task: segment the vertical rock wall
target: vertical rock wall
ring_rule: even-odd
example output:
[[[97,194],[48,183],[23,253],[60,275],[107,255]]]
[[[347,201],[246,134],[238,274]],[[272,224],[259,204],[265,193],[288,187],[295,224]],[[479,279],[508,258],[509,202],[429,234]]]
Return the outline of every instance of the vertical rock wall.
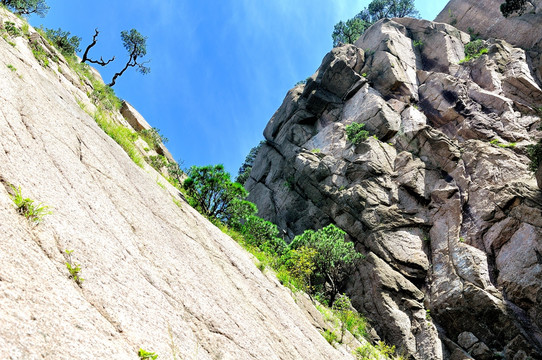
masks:
[[[542,194],[527,167],[526,146],[534,141],[540,121],[537,109],[542,106],[542,92],[526,59],[525,52],[501,40],[491,39],[484,43],[488,51],[477,59],[461,63],[470,36],[450,25],[422,20],[403,18],[377,22],[353,45],[343,45],[333,49],[324,59],[319,69],[306,83],[291,89],[263,132],[267,142],[260,151],[246,186],[262,217],[274,222],[292,238],[309,228],[317,229],[333,222],[346,231],[365,258],[344,289],[358,309],[367,315],[380,335],[417,359],[469,358],[488,359],[499,356],[509,359],[526,355],[542,357]],[[371,136],[356,147],[346,139],[345,127],[353,122],[364,123]]]

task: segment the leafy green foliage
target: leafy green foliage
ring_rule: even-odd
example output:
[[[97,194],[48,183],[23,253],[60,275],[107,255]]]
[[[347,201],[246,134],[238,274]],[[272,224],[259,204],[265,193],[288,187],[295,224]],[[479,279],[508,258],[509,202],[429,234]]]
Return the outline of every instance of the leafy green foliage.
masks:
[[[347,125],[345,129],[347,136],[348,141],[352,142],[355,146],[366,140],[369,135],[369,132],[365,130],[364,129],[365,124],[361,123],[358,123],[354,122],[353,124]]]
[[[362,257],[354,248],[354,244],[345,240],[346,232],[331,224],[317,231],[307,230],[301,235],[296,236],[290,244],[290,249],[296,249],[303,246],[315,249],[317,254],[314,259],[317,273],[327,285],[329,297],[332,303],[346,277],[353,271],[356,261]]]
[[[396,350],[395,351],[395,346],[387,346],[384,342],[380,341],[374,347],[369,343],[367,343],[362,346],[357,348],[354,353],[356,359],[361,360],[379,360],[383,358],[390,359],[403,359],[403,357],[394,355]]]
[[[141,348],[140,348],[138,352],[138,355],[141,360],[145,360],[149,359],[152,360],[156,360],[158,356],[153,352],[149,352]]]
[[[1,0],[0,3],[15,13],[20,15],[24,15],[35,14],[43,18],[47,13],[49,9],[47,5],[45,0]]]
[[[204,215],[210,218],[215,218],[224,223],[234,225],[239,224],[241,219],[245,219],[256,213],[256,208],[254,204],[244,200],[248,194],[241,184],[231,182],[229,173],[225,171],[223,165],[210,165],[201,167],[193,166],[187,171],[188,178],[183,182],[183,187],[187,192],[189,199],[189,203]]]
[[[4,24],[4,30],[12,37],[18,37],[23,35],[22,31],[17,27],[15,23],[8,21],[7,20]]]
[[[500,10],[503,16],[507,17],[511,15],[516,12],[517,12],[518,15],[521,15],[525,12],[526,8],[527,0],[506,0],[505,2],[500,5]]]
[[[120,110],[122,104],[120,100],[116,95],[113,89],[99,81],[94,81],[96,82],[92,82],[93,90],[90,97],[94,104],[99,104],[103,109],[108,110]]]
[[[140,131],[139,132],[140,135],[147,144],[157,151],[159,148],[160,144],[164,144],[168,142],[169,140],[164,136],[163,136],[158,128],[152,127],[154,128],[148,129],[144,129]]]
[[[485,43],[483,40],[480,39],[472,41],[465,45],[465,55],[466,57],[459,62],[460,64],[475,59],[488,52],[488,48],[486,46],[485,48]]]
[[[335,332],[328,329],[326,329],[322,334],[323,336],[330,345],[332,345],[336,342],[338,342],[338,337],[336,333]]]
[[[37,59],[41,66],[46,67],[50,66],[49,65],[49,61],[48,56],[45,50],[41,45],[34,41],[29,42],[33,54],[36,59]]]
[[[179,159],[175,162],[168,162],[167,167],[167,172],[169,176],[168,181],[178,188],[182,188],[182,180],[185,174],[181,167],[184,163],[182,160]]]
[[[299,248],[290,250],[282,256],[281,260],[284,264],[284,266],[294,278],[296,278],[302,289],[308,293],[312,293],[313,291],[311,283],[311,277],[316,269],[315,259],[317,255],[316,249],[310,247],[302,246]]]
[[[514,142],[506,144],[501,143],[498,139],[494,139],[490,141],[490,144],[495,145],[502,148],[513,148],[518,144]]]
[[[82,285],[82,283],[84,279],[80,277],[80,273],[81,269],[80,264],[76,263],[73,262],[71,256],[74,250],[67,250],[66,248],[65,252],[68,256],[68,260],[65,264],[69,272],[70,276],[78,285]]]
[[[106,115],[102,110],[98,109],[94,115],[94,118],[97,123],[104,131],[108,135],[119,144],[130,157],[138,166],[143,167],[143,161],[139,152],[134,143],[137,138],[137,134],[129,129],[121,125],[118,125],[109,120]]]
[[[286,250],[287,246],[283,239],[278,237],[279,232],[276,225],[259,217],[253,215],[248,217],[242,227],[242,232],[245,237],[245,241],[249,244],[257,247],[267,253],[280,256]]]
[[[142,36],[136,29],[132,29],[128,31],[126,30],[121,32],[121,37],[124,47],[127,51],[129,55],[129,59],[126,64],[124,68],[119,72],[114,74],[114,75],[109,86],[114,86],[117,78],[123,74],[129,67],[135,67],[137,71],[144,75],[150,73],[150,68],[144,65],[149,62],[147,61],[139,64],[138,59],[145,56],[147,52],[146,43],[147,37]]]
[[[353,43],[373,24],[379,20],[385,18],[412,16],[417,17],[419,13],[414,6],[414,0],[373,0],[370,4],[353,18],[345,22],[341,21],[335,25],[332,35],[333,42],[333,46],[337,46],[339,42],[346,43]]]
[[[258,152],[265,143],[265,141],[261,141],[258,145],[252,148],[249,152],[240,168],[239,168],[237,177],[236,177],[235,181],[243,185],[249,177],[256,157]]]
[[[335,47],[339,45],[339,43],[352,44],[361,36],[371,24],[357,17],[353,17],[355,18],[349,19],[345,22],[341,21],[335,25],[332,33],[333,45]]]
[[[76,36],[71,36],[70,32],[64,31],[59,27],[57,30],[46,28],[45,33],[48,40],[64,55],[74,55],[78,51],[80,51],[79,46],[80,46],[81,38]]]
[[[418,16],[419,14],[414,5],[414,0],[373,0],[359,15],[360,18],[372,24],[384,18],[403,17],[409,16],[414,17]]]
[[[160,173],[162,172],[162,169],[167,167],[169,163],[165,157],[161,155],[152,155],[145,158],[146,162],[150,164],[154,169]]]
[[[22,192],[20,187],[16,188],[15,186],[11,185],[13,192],[11,196],[12,200],[16,206],[17,212],[27,218],[29,222],[36,225],[40,223],[44,216],[51,214],[51,213],[48,209],[49,207],[42,204],[43,203],[36,204],[32,199],[23,197]]]

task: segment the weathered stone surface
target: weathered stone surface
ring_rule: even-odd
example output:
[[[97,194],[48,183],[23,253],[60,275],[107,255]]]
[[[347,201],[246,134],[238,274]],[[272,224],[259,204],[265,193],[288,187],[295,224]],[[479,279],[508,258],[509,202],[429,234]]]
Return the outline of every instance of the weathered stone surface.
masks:
[[[307,104],[313,91],[323,88],[317,75],[302,89],[292,90],[279,112],[290,120],[272,133],[266,130],[268,145],[253,167],[253,181],[247,184],[251,200],[263,209],[259,214],[277,223],[289,239],[309,228],[316,229],[333,222],[343,229],[366,257],[345,287],[355,307],[371,319],[380,337],[390,341],[417,359],[486,359],[500,352],[510,359],[525,354],[534,358],[542,356],[542,285],[540,260],[542,256],[542,196],[527,165],[526,148],[539,135],[537,110],[542,93],[524,52],[501,40],[487,39],[488,53],[468,62],[460,63],[469,36],[449,25],[414,19],[394,19],[377,22],[356,44],[365,51],[365,62],[360,72],[370,81],[337,102],[338,95],[327,104],[322,96],[315,112]],[[372,136],[355,147],[346,139],[345,127],[352,122],[365,123]],[[343,63],[359,64],[357,52],[349,50],[351,61],[342,58],[344,50],[339,49],[325,58],[340,58]],[[478,340],[463,349],[454,340],[467,332]],[[326,60],[316,74],[327,73],[330,62]],[[275,116],[267,127],[275,127]]]
[[[407,35],[407,31],[404,26],[389,19],[384,19],[379,21],[370,28],[356,41],[355,45],[360,48],[364,49],[366,54],[366,62],[365,66],[361,71],[366,74],[372,86],[385,96],[394,96],[404,101],[413,100],[418,100],[416,70],[418,66],[412,41]]]
[[[459,67],[458,62],[464,58],[464,45],[470,41],[470,35],[459,30],[454,27],[447,24],[431,22],[426,20],[411,18],[394,18],[393,21],[402,24],[411,34],[414,47],[421,58],[421,62],[423,70],[450,73],[455,73]]]
[[[485,38],[494,38],[503,39],[512,44],[524,48],[531,48],[542,39],[542,34],[538,31],[533,30],[539,26],[542,16],[542,1],[536,0],[527,2],[529,7],[523,16],[511,16],[507,18],[503,17],[500,11],[500,4],[503,2],[488,0],[451,0],[435,19],[436,22],[442,22],[450,24],[463,31],[468,32],[469,28],[480,35]],[[531,4],[535,4],[534,8]]]
[[[273,276],[259,271],[250,256],[234,241],[215,227],[179,198],[178,192],[163,179],[159,179],[166,189],[157,186],[155,173],[149,174],[132,162],[126,154],[74,100],[81,94],[79,87],[62,76],[78,77],[67,68],[59,74],[55,66],[45,68],[39,65],[26,42],[19,39],[15,48],[0,38],[0,350],[2,359],[136,359],[139,348],[155,352],[162,358],[205,359],[353,359],[350,351],[331,347],[312,324],[323,324],[318,311],[303,301],[298,304]],[[38,226],[33,226],[17,212],[9,195],[13,191],[9,184],[20,186],[24,196],[50,206],[51,211]],[[66,249],[73,250],[72,260],[81,265],[81,276],[85,279],[80,287],[70,278],[66,266]],[[1,18],[17,19],[0,8]],[[181,208],[172,201],[172,196],[182,203]],[[7,69],[11,63],[18,73]]]

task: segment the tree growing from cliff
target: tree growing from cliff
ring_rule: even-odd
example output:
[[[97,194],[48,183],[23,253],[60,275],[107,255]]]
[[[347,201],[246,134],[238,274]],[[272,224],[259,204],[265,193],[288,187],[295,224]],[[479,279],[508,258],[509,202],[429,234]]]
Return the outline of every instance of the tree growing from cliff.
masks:
[[[102,66],[106,66],[107,65],[111,62],[115,60],[115,57],[112,58],[106,61],[101,56],[100,60],[95,60],[88,57],[88,54],[91,48],[95,46],[97,43],[97,38],[99,34],[99,32],[97,28],[96,27],[92,42],[86,48],[82,58],[81,63],[89,62],[92,63]]]
[[[332,34],[333,44],[334,47],[338,46],[340,42],[341,43],[353,44],[360,36],[371,24],[357,17],[353,17],[355,18],[350,19],[345,22],[341,21],[334,26],[334,30]]]
[[[45,0],[0,0],[2,5],[3,5],[17,14],[24,15],[35,14],[43,18],[47,13],[49,9],[47,5]]]
[[[530,1],[526,0],[506,0],[505,2],[500,5],[500,10],[504,17],[508,17],[514,13],[521,15],[525,12],[526,8],[528,2],[532,4]]]
[[[236,177],[235,181],[243,185],[249,177],[253,166],[254,161],[260,149],[265,142],[266,141],[261,141],[258,145],[252,148],[249,152],[240,168],[239,168],[237,177]]]
[[[355,250],[353,243],[345,240],[346,232],[331,224],[317,231],[307,230],[301,235],[296,236],[290,244],[290,249],[297,249],[304,246],[316,250],[316,255],[314,259],[316,269],[315,274],[321,277],[327,286],[328,295],[332,304],[342,285],[347,276],[352,273],[355,268],[355,262],[363,256]]]
[[[267,253],[280,256],[285,252],[287,246],[283,239],[278,237],[279,232],[276,225],[257,216],[249,216],[243,225],[242,232],[244,234],[246,242],[251,245],[256,246],[261,250]]]
[[[333,46],[336,46],[340,43],[353,43],[373,24],[379,20],[384,18],[403,17],[410,16],[416,18],[419,14],[414,5],[414,0],[373,0],[370,4],[353,18],[346,21],[337,23],[332,34]]]
[[[144,65],[150,61],[138,62],[140,58],[144,57],[147,52],[146,43],[147,37],[142,36],[136,29],[132,29],[129,31],[126,30],[121,32],[121,37],[124,47],[128,52],[129,58],[126,64],[122,70],[114,74],[111,82],[107,85],[111,87],[114,86],[118,77],[123,75],[126,70],[131,67],[135,67],[137,71],[144,75],[150,73],[150,68]]]
[[[57,30],[46,28],[45,33],[48,39],[65,55],[69,56],[73,56],[79,49],[81,38],[76,36],[69,36],[71,35],[69,31],[65,31],[59,28]]]
[[[257,210],[255,205],[245,200],[248,193],[241,184],[230,181],[230,174],[225,171],[223,165],[210,165],[201,167],[193,166],[187,172],[188,177],[183,183],[183,188],[187,191],[189,199],[189,203],[204,215],[210,218],[214,218],[226,224],[236,227],[238,227],[242,219],[246,219],[250,216],[255,214]]]

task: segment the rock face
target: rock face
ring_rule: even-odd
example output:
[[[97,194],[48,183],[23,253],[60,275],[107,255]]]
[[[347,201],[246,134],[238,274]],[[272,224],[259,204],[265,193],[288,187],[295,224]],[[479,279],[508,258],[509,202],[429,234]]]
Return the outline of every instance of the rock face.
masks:
[[[365,258],[345,288],[355,307],[367,315],[380,335],[417,359],[475,359],[542,357],[542,194],[527,167],[526,146],[534,141],[540,121],[537,110],[542,104],[542,92],[526,60],[525,52],[502,40],[489,39],[485,44],[489,52],[476,59],[459,65],[464,56],[464,45],[470,41],[469,35],[447,24],[406,18],[380,21],[372,27],[353,45],[344,45],[332,50],[306,84],[291,89],[265,129],[266,144],[260,150],[246,186],[263,217],[278,224],[291,238],[309,228],[318,229],[332,222],[344,230]],[[364,123],[372,136],[357,146],[347,140],[345,129],[352,122]]]
[[[500,13],[500,4],[505,1],[481,0],[451,0],[435,19],[436,22],[442,22],[450,24],[462,30],[466,31],[470,28],[473,34],[479,34],[486,38],[496,38],[505,39],[513,45],[524,48],[531,48],[542,41],[542,34],[537,29],[540,25],[542,17],[542,1],[538,0],[526,1],[527,7],[525,13],[519,17],[516,13],[506,18]]]
[[[490,38],[504,39],[509,43],[525,50],[532,65],[532,70],[536,75],[540,84],[542,80],[542,39],[542,34],[539,29],[542,22],[542,0],[532,0],[526,2],[526,12],[520,16],[513,14],[507,18],[503,17],[500,11],[500,4],[505,1],[481,0],[451,0],[436,18],[435,21],[448,23],[466,32],[477,34],[485,39]]]
[[[93,106],[86,94],[93,90],[88,83],[83,83],[54,48],[50,50],[59,62],[45,67],[35,59],[25,37],[0,39],[0,220],[0,358],[5,359],[137,359],[139,348],[154,352],[165,359],[351,359],[351,354],[331,347],[313,325],[320,313],[312,307],[310,320],[306,312],[276,280],[257,269],[249,255],[236,243],[188,206],[165,180],[137,166],[82,108],[92,112]],[[48,205],[52,213],[36,226],[17,213],[10,195],[14,191],[10,184],[21,187],[23,196]],[[80,264],[83,282],[80,286],[70,279],[65,263],[71,260],[64,250],[73,250],[71,261]],[[21,27],[21,20],[0,8],[0,17]],[[45,46],[45,41],[30,27],[30,35]]]

